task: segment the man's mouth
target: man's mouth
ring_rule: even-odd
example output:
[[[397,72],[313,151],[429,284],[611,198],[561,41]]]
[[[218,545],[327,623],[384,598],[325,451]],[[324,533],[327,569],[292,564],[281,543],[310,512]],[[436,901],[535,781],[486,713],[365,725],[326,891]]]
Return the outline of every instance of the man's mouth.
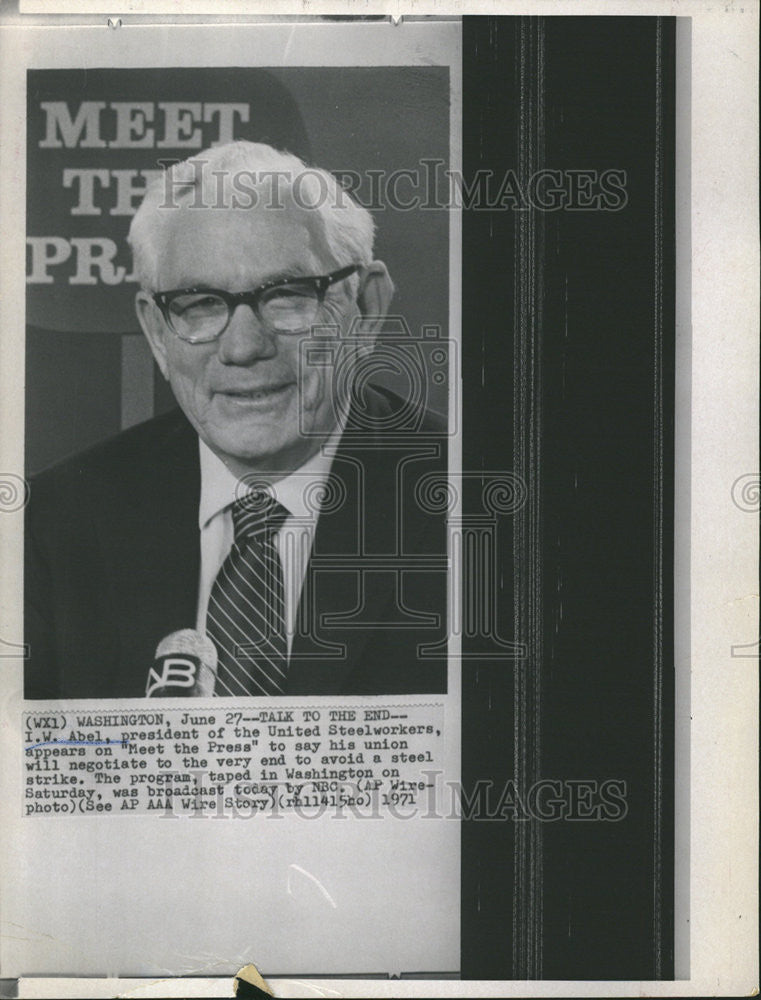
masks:
[[[292,387],[293,383],[284,383],[282,384],[244,389],[232,389],[220,390],[220,394],[230,399],[237,400],[244,402],[249,401],[253,402],[258,401],[273,401],[282,396]]]

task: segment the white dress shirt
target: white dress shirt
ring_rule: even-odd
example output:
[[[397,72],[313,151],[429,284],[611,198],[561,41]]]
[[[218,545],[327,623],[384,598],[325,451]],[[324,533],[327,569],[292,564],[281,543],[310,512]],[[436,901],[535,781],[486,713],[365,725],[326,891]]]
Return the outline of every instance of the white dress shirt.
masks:
[[[340,438],[339,430],[303,466],[283,479],[267,487],[267,493],[290,512],[277,534],[276,542],[283,569],[287,647],[290,656],[297,611],[317,522],[314,497],[319,493],[318,487],[325,483],[329,475],[336,446]],[[200,543],[200,572],[196,627],[199,632],[205,634],[208,601],[215,578],[233,543],[234,533],[231,510],[232,503],[244,495],[241,482],[199,437],[201,484],[199,515]]]

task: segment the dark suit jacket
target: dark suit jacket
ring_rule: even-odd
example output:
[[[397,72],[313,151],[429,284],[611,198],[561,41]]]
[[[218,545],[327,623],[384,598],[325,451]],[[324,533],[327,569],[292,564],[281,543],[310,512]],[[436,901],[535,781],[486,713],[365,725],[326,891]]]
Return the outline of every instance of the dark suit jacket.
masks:
[[[178,409],[129,430],[40,474],[32,482],[26,522],[25,631],[30,654],[25,671],[26,698],[141,697],[159,639],[176,630],[195,626],[200,557],[198,518],[200,476],[197,433]],[[405,429],[388,429],[401,402],[387,390],[367,390],[361,421],[352,413],[331,469],[346,492],[343,504],[320,514],[302,599],[311,626],[294,637],[287,694],[306,695],[433,693],[446,691],[446,618],[445,523],[442,511],[432,512],[415,492],[421,477],[446,475],[446,440],[441,419],[422,413],[405,422]],[[420,649],[441,642],[438,652]]]

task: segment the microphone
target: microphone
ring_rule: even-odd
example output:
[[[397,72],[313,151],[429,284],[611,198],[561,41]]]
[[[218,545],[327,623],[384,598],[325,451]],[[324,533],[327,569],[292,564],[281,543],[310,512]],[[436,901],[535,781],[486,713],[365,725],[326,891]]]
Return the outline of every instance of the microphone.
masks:
[[[214,694],[218,656],[216,646],[208,636],[193,629],[183,629],[171,633],[160,641],[156,649],[154,665],[149,670],[146,686],[146,697],[210,697]]]

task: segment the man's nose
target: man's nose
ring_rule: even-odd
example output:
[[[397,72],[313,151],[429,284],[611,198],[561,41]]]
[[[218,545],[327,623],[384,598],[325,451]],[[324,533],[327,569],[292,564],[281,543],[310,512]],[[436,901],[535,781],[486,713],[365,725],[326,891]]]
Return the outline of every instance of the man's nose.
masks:
[[[223,364],[244,365],[274,357],[277,353],[276,335],[263,325],[250,305],[238,304],[233,313],[227,326],[218,341],[218,358]]]

